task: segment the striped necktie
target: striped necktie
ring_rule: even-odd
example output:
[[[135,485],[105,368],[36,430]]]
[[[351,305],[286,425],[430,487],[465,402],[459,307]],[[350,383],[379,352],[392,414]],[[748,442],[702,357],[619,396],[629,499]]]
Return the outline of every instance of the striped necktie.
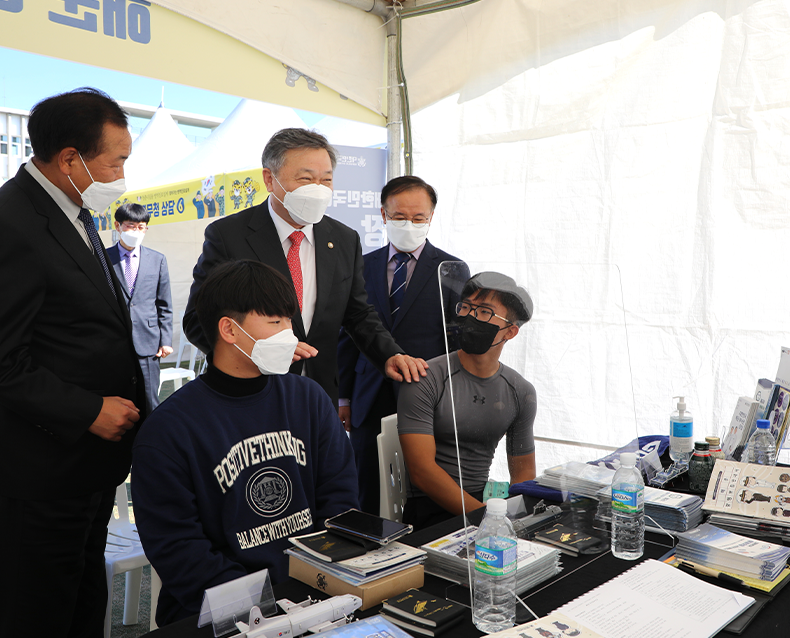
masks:
[[[390,299],[391,320],[394,322],[404,297],[406,289],[406,283],[408,271],[407,265],[411,255],[408,253],[398,252],[394,255],[395,267],[391,286]]]
[[[105,251],[100,239],[91,215],[87,209],[82,207],[77,218],[82,222],[89,240],[94,250],[94,253],[101,265],[113,295],[117,300],[117,296],[105,255]]]

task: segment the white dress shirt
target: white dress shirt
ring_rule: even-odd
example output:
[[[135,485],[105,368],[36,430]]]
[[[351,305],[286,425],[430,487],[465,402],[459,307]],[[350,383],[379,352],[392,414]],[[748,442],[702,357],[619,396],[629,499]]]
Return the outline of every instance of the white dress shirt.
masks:
[[[49,194],[78,232],[92,253],[95,251],[88,237],[85,227],[78,218],[79,213],[81,209],[59,188],[50,181],[34,164],[32,158],[24,166],[27,171],[44,189]]]
[[[300,245],[299,254],[302,272],[302,316],[305,332],[309,333],[316,306],[317,288],[314,231],[312,223],[300,229],[296,229],[285,221],[273,210],[270,197],[268,201],[269,211],[275,226],[286,260],[291,244],[290,235],[297,230],[301,230],[304,234],[304,238]]]

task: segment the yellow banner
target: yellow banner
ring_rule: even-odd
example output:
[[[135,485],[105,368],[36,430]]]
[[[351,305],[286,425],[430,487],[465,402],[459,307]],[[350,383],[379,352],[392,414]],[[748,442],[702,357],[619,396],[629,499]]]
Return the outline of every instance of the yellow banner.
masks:
[[[386,124],[383,116],[341,96],[318,82],[312,91],[305,80],[290,86],[286,84],[287,70],[281,62],[231,37],[188,18],[143,0],[0,0],[0,29],[2,46],[229,94],[378,125]]]
[[[209,176],[204,179],[196,179],[168,185],[128,192],[104,213],[95,217],[98,221],[97,228],[101,231],[112,227],[106,225],[117,207],[126,202],[134,202],[143,205],[151,216],[149,225],[153,225],[225,216],[261,203],[265,200],[268,194],[259,169],[248,169],[240,171]]]

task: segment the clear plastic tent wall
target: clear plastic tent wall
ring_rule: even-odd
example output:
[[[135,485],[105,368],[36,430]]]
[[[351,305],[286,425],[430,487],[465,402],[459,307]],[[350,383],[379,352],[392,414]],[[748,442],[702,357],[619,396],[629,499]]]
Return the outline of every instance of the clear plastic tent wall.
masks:
[[[608,367],[596,357],[590,357],[587,369],[570,368],[552,382],[559,395],[538,401],[535,435],[561,431],[570,411],[594,409],[597,432],[572,433],[583,440],[606,440],[606,404],[620,405],[620,391],[633,381],[636,428],[640,434],[666,433],[674,395],[684,395],[695,420],[695,439],[721,432],[729,423],[738,395],[753,395],[758,378],[775,378],[781,345],[790,345],[790,297],[784,284],[790,234],[790,5],[786,2],[660,2],[558,3],[579,12],[607,5],[596,23],[585,13],[585,26],[573,35],[567,24],[574,14],[550,10],[551,3],[521,3],[491,0],[492,5],[520,5],[511,19],[520,21],[530,45],[509,75],[492,62],[499,84],[488,86],[475,76],[455,94],[414,113],[414,172],[438,188],[439,202],[430,235],[431,242],[479,268],[500,263],[543,264],[547,272],[565,271],[567,276],[528,282],[561,299],[605,309],[620,276],[632,367]],[[575,385],[605,375],[603,405],[578,406]],[[604,264],[598,284],[574,273],[573,265]],[[464,36],[452,10],[427,19],[447,20],[448,38]],[[512,363],[523,368],[546,353],[523,350]],[[404,21],[404,29],[428,28],[415,19]],[[538,457],[538,472],[553,460]],[[469,20],[465,28],[471,34],[479,25]]]

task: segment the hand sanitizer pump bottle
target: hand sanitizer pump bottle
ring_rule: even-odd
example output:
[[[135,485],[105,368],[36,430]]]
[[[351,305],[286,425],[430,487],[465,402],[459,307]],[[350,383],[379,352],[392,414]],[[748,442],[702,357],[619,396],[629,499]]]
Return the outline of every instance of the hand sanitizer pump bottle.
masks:
[[[694,449],[693,436],[693,421],[691,413],[686,408],[686,404],[683,396],[672,397],[678,399],[677,406],[677,410],[672,413],[670,419],[670,457],[675,463],[687,465],[692,455]]]

